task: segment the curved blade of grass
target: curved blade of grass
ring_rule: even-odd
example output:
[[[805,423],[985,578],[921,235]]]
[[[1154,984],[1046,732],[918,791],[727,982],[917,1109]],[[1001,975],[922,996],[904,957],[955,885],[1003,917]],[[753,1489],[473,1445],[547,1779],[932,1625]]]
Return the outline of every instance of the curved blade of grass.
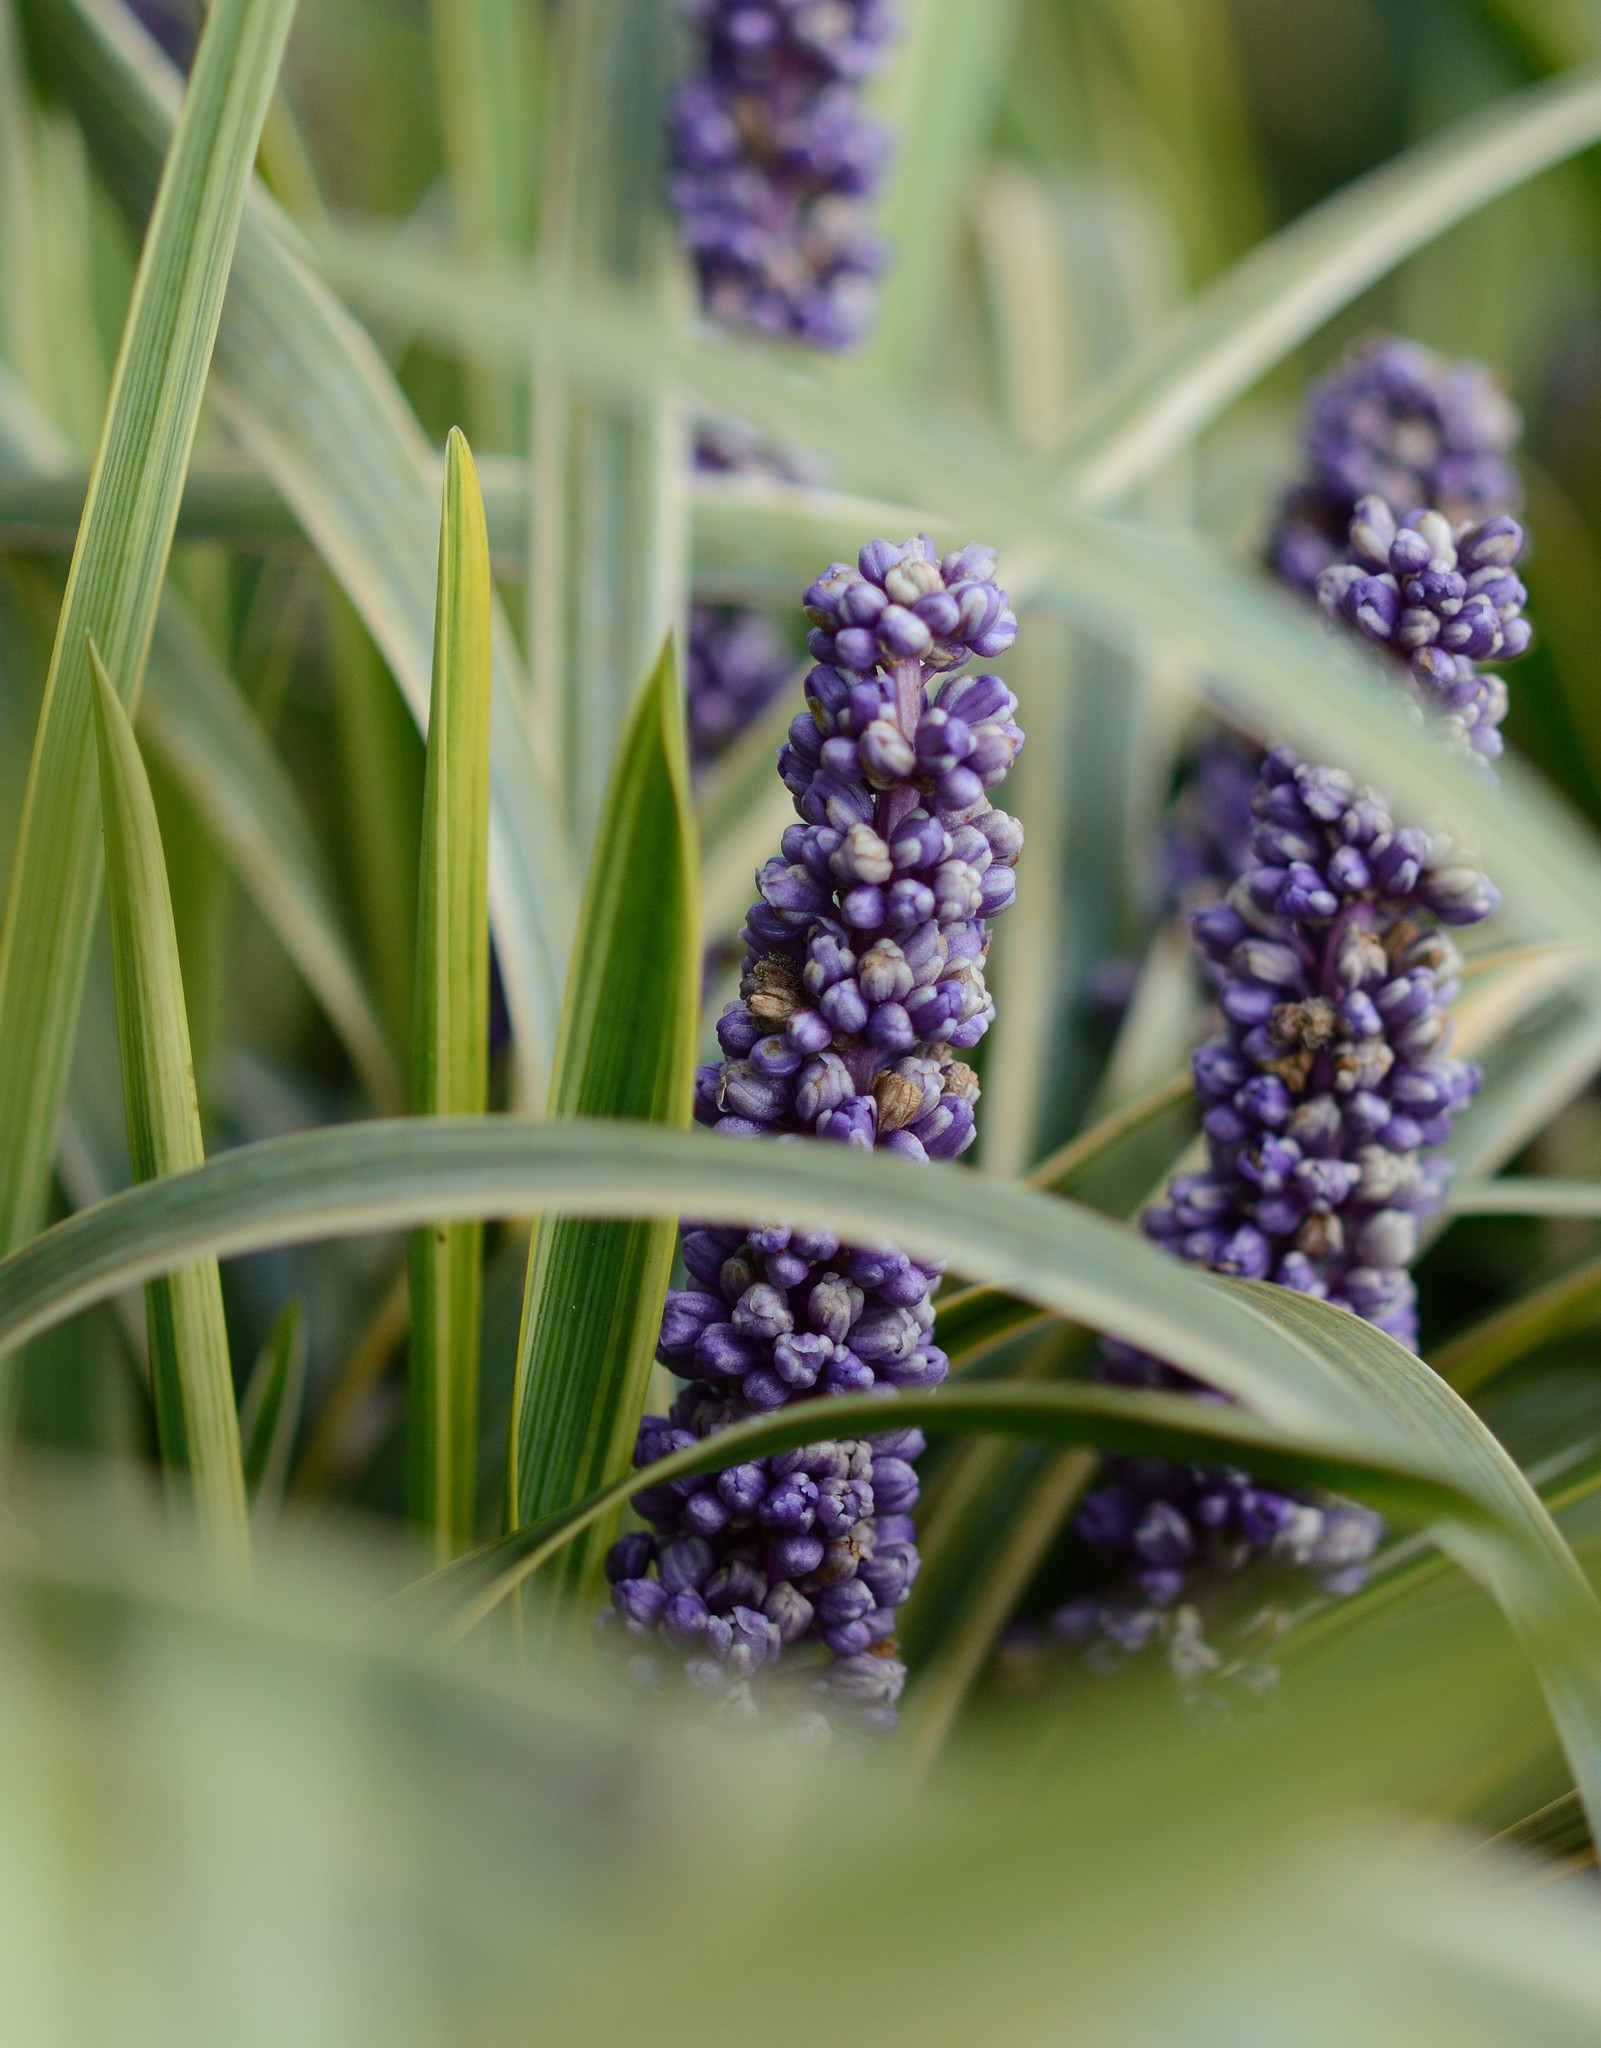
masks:
[[[299,260],[299,235],[259,185],[249,194],[217,346],[213,394],[342,586],[383,653],[420,728],[429,702],[438,487],[435,460],[400,390],[370,340]],[[515,1034],[523,1100],[542,1101],[557,1031],[576,897],[548,734],[527,715],[527,689],[507,623],[496,605],[489,897],[497,954]],[[178,76],[130,11],[109,0],[29,0],[34,40],[53,79],[81,117],[97,160],[126,210],[141,218],[177,107]]]
[[[1408,714],[1378,663],[1356,646],[1328,639],[1305,606],[1209,547],[1164,529],[1091,518],[1061,508],[1037,467],[970,426],[942,414],[937,435],[886,394],[821,380],[784,351],[759,352],[730,341],[714,347],[662,331],[628,301],[589,292],[547,299],[522,279],[490,281],[458,267],[411,263],[391,256],[368,261],[354,280],[379,303],[430,310],[440,334],[468,352],[524,349],[531,330],[599,385],[633,389],[660,375],[664,363],[706,406],[737,414],[773,437],[826,453],[852,482],[961,512],[963,533],[979,532],[1001,548],[1006,581],[1070,608],[1101,636],[1142,656],[1159,647],[1193,688],[1215,689],[1234,720],[1291,741],[1312,759],[1334,761],[1374,781],[1407,817],[1448,819],[1475,836],[1519,929],[1529,936],[1561,933],[1593,950],[1601,940],[1601,855],[1592,832],[1514,759],[1506,762],[1499,790],[1446,752]]]
[[[484,513],[465,437],[453,429],[448,440],[441,523],[432,692],[419,886],[415,1019],[412,1057],[414,1110],[421,1115],[481,1114],[486,1107],[489,1051],[489,945],[486,892],[490,725],[492,584]],[[440,1563],[471,1541],[476,1527],[476,1464],[483,1224],[473,1221],[431,1226],[413,1233],[410,1251],[411,1324],[407,1424],[407,1499],[410,1516],[429,1531]]]
[[[1434,1351],[1429,1365],[1460,1394],[1468,1395],[1543,1343],[1588,1325],[1601,1310],[1601,1258],[1592,1258],[1478,1320]],[[1601,1199],[1598,1195],[1596,1214],[1601,1214]]]
[[[1498,1524],[1498,1540],[1489,1544],[1469,1525],[1448,1522],[1435,1532],[1439,1546],[1496,1598],[1534,1663],[1592,1826],[1601,1825],[1601,1606],[1541,1499],[1507,1452],[1465,1404],[1423,1361],[1375,1328],[1341,1309],[1268,1283],[1248,1282],[1241,1289],[1278,1327],[1305,1334],[1339,1355],[1348,1379],[1417,1439],[1471,1446],[1474,1496]]]
[[[1024,1179],[1024,1185],[1086,1201],[1115,1215],[1128,1212],[1128,1190],[1136,1187],[1142,1200],[1155,1171],[1146,1156],[1154,1132],[1165,1159],[1172,1148],[1161,1141],[1168,1120],[1193,1102],[1193,1083],[1188,1071],[1181,1071],[1137,1099],[1110,1113],[1038,1164]],[[953,1373],[965,1370],[1005,1342],[1042,1321],[1040,1309],[995,1289],[977,1285],[948,1292],[937,1303],[938,1341],[950,1356]]]
[[[999,1381],[926,1393],[845,1395],[827,1409],[830,1429],[861,1436],[886,1427],[912,1425],[937,1431],[1003,1433],[1069,1446],[1095,1441],[1116,1450],[1194,1462],[1233,1453],[1267,1478],[1354,1493],[1407,1523],[1433,1523],[1445,1517],[1489,1533],[1494,1520],[1471,1494],[1435,1477],[1425,1456],[1414,1460],[1403,1450],[1378,1454],[1336,1432],[1268,1424],[1238,1408],[1079,1382],[1053,1386]],[[814,1440],[818,1419],[804,1404],[733,1424],[716,1437],[629,1473],[608,1486],[457,1561],[401,1597],[421,1610],[455,1611],[451,1634],[464,1633],[533,1573],[589,1530],[606,1521],[638,1490]]]
[[[176,938],[156,813],[131,724],[91,642],[109,916],[130,1161],[135,1181],[148,1181],[202,1165],[204,1152]],[[214,1562],[231,1576],[249,1573],[249,1538],[237,1416],[219,1274],[216,1259],[202,1259],[146,1283],[146,1300],[151,1388],[163,1465],[190,1475],[198,1529]]]
[[[186,793],[233,872],[321,1004],[379,1112],[392,1115],[403,1105],[399,1075],[361,970],[352,954],[320,848],[289,775],[246,699],[218,662],[180,602],[169,591],[158,609],[147,679],[139,710],[139,730]]]
[[[844,1157],[828,1146],[735,1146],[706,1133],[599,1120],[540,1125],[498,1118],[376,1121],[325,1128],[235,1149],[154,1188],[128,1190],[68,1220],[0,1263],[0,1355],[99,1298],[193,1254],[223,1255],[344,1233],[406,1228],[431,1220],[547,1213],[668,1219],[685,1212],[714,1221],[776,1216],[850,1237],[889,1235],[913,1256],[940,1259],[1067,1319],[1103,1329],[1162,1355],[1285,1424],[1332,1417],[1358,1428],[1373,1412],[1314,1353],[1246,1308],[1238,1286],[1194,1271],[1095,1211],[962,1169],[918,1169],[888,1157]]]
[[[265,1339],[240,1402],[239,1425],[243,1448],[243,1470],[254,1521],[258,1526],[275,1512],[284,1494],[292,1446],[298,1428],[305,1387],[306,1341],[304,1304],[297,1298],[285,1302]]]
[[[0,1226],[0,1246],[20,1243],[42,1220],[100,879],[99,851],[95,843],[91,678],[85,637],[92,633],[123,703],[135,704],[257,142],[293,11],[293,0],[220,0],[209,14],[151,214],[60,618],[0,939]]]
[[[1110,387],[1090,399],[1070,443],[1065,490],[1074,502],[1093,507],[1116,502],[1161,468],[1275,363],[1397,263],[1494,198],[1601,140],[1601,67],[1588,66],[1508,97],[1458,123],[1342,189],[1252,251],[1173,320]]]
[[[618,754],[580,924],[550,1107],[553,1117],[626,1117],[685,1128],[690,1122],[698,1018],[700,938],[696,896],[698,860],[677,664],[671,642],[665,644]],[[547,1214],[536,1227],[530,1251],[511,1420],[507,1501],[513,1525],[540,1519],[628,1469],[647,1390],[675,1243],[675,1218],[658,1212],[652,1221],[602,1221]],[[573,1563],[581,1581],[599,1558],[598,1537]]]

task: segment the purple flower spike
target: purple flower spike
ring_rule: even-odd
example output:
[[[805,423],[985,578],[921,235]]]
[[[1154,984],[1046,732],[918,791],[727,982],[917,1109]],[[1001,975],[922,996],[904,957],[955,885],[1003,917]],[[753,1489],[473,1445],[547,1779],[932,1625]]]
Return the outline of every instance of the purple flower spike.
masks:
[[[864,546],[857,566],[834,564],[805,591],[805,607],[820,654],[779,764],[798,816],[757,878],[759,897],[747,916],[740,998],[717,1022],[724,1057],[697,1076],[696,1117],[727,1136],[830,1141],[923,1163],[956,1160],[974,1140],[978,1079],[960,1053],[977,1043],[995,1013],[985,984],[986,920],[1011,904],[1023,829],[989,798],[1023,743],[1015,698],[1000,676],[964,672],[971,655],[993,656],[1016,630],[991,549],[973,546],[939,557],[927,536]],[[931,1340],[939,1272],[886,1245],[842,1246],[830,1236],[773,1226],[742,1232],[685,1225],[680,1242],[692,1285],[668,1293],[657,1355],[685,1383],[668,1416],[645,1418],[635,1457],[640,1467],[750,1416],[805,1401],[818,1403],[817,1442],[703,1478],[640,1491],[633,1505],[653,1531],[621,1538],[610,1555],[622,1636],[659,1633],[697,1691],[733,1704],[816,1693],[834,1724],[871,1731],[891,1726],[904,1672],[895,1655],[894,1616],[918,1571],[912,1520],[922,1433],[896,1430],[871,1441],[829,1439],[826,1403],[849,1393],[939,1386],[950,1361]]]
[[[694,71],[675,96],[669,122],[673,168],[671,190],[683,241],[696,267],[704,310],[722,324],[837,351],[858,342],[869,324],[884,251],[865,210],[888,158],[889,133],[862,115],[858,88],[881,64],[895,24],[886,0],[841,0],[822,8],[748,0],[702,0],[694,8]]]
[[[1192,930],[1217,987],[1224,1028],[1193,1059],[1208,1149],[1206,1169],[1178,1177],[1142,1219],[1145,1234],[1172,1254],[1221,1274],[1274,1283],[1330,1301],[1415,1349],[1418,1225],[1443,1204],[1448,1167],[1424,1149],[1442,1144],[1481,1083],[1478,1068],[1449,1056],[1450,1016],[1462,964],[1447,928],[1489,916],[1499,899],[1472,849],[1442,830],[1400,826],[1382,796],[1279,745],[1268,754],[1243,809],[1230,781],[1236,853],[1207,878],[1223,897],[1192,915]],[[1449,363],[1409,344],[1380,340],[1313,394],[1309,443],[1313,482],[1289,501],[1275,548],[1281,572],[1315,591],[1326,619],[1384,649],[1444,744],[1486,765],[1499,754],[1508,687],[1476,664],[1509,662],[1528,649],[1516,478],[1505,458],[1517,417],[1478,365]],[[1201,1607],[1250,1559],[1315,1576],[1336,1597],[1357,1590],[1382,1524],[1352,1504],[1258,1486],[1242,1474],[1115,1457],[1074,1518],[1078,1533],[1118,1590],[1072,1602],[1053,1625],[1100,1667],[1161,1641],[1180,1680],[1190,1684],[1222,1662],[1201,1637]],[[1102,1378],[1222,1399],[1155,1358],[1106,1342]],[[1228,814],[1191,798],[1203,824]]]
[[[1485,366],[1468,359],[1451,361],[1411,341],[1381,334],[1313,388],[1308,404],[1306,434],[1307,482],[1287,495],[1270,553],[1277,569],[1290,583],[1311,590],[1322,571],[1345,555],[1347,528],[1360,502],[1379,509],[1362,518],[1361,546],[1350,557],[1369,574],[1384,570],[1389,536],[1409,507],[1434,507],[1451,522],[1495,524],[1500,516],[1518,512],[1523,490],[1508,456],[1521,428],[1517,412]]]

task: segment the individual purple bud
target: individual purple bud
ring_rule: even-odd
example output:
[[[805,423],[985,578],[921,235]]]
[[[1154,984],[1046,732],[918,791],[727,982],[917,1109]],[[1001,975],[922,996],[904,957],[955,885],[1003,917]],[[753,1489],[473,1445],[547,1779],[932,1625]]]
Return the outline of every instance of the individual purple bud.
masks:
[[[607,1554],[605,1569],[608,1581],[615,1585],[624,1581],[643,1579],[654,1561],[657,1547],[655,1539],[645,1532],[629,1532],[613,1543]]]
[[[692,1290],[668,1290],[657,1350],[669,1356],[693,1352],[707,1324],[723,1320],[725,1309],[721,1299],[710,1294]]]
[[[658,1581],[641,1576],[614,1581],[612,1588],[613,1605],[631,1634],[646,1635],[653,1633],[668,1604],[668,1592]]]
[[[872,1099],[857,1096],[833,1109],[825,1111],[818,1119],[816,1133],[818,1137],[868,1150],[873,1149],[875,1133],[875,1114]]]
[[[658,1561],[659,1580],[670,1597],[687,1593],[698,1594],[712,1574],[714,1559],[710,1544],[700,1537],[680,1537],[662,1547]]]
[[[1519,523],[1508,515],[1501,515],[1484,522],[1465,536],[1458,550],[1460,566],[1469,572],[1489,566],[1508,568],[1517,560],[1523,545],[1523,534]]]

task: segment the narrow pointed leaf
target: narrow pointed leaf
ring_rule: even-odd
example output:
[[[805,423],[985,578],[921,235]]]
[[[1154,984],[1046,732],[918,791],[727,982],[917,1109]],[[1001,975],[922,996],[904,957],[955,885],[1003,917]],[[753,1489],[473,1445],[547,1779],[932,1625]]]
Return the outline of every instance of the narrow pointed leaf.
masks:
[[[1018,1436],[1069,1447],[1093,1441],[1124,1453],[1165,1457],[1183,1462],[1237,1459],[1280,1485],[1312,1484],[1358,1495],[1409,1524],[1458,1517],[1465,1528],[1490,1529],[1493,1520],[1472,1496],[1431,1475],[1425,1456],[1414,1459],[1395,1446],[1380,1454],[1334,1432],[1282,1428],[1225,1406],[1080,1382],[1049,1386],[1000,1381],[927,1393],[850,1395],[829,1400],[829,1426],[858,1437],[891,1426]],[[458,1606],[454,1629],[470,1628],[527,1577],[613,1513],[636,1491],[812,1441],[818,1424],[808,1402],[733,1424],[714,1438],[672,1454],[446,1567],[406,1598],[433,1607],[441,1594]]]
[[[101,874],[95,838],[91,679],[86,636],[92,633],[122,703],[132,706],[137,696],[251,169],[295,0],[218,0],[207,18],[151,214],[62,609],[0,940],[0,1194],[0,1246],[20,1243],[42,1219]]]
[[[131,724],[99,660],[91,650],[110,927],[130,1160],[135,1181],[147,1181],[200,1166],[204,1153],[177,944],[155,810]],[[249,1545],[241,1454],[219,1272],[215,1258],[206,1258],[147,1282],[146,1302],[151,1383],[162,1461],[171,1471],[189,1473],[202,1540],[218,1566],[235,1576],[248,1571]]]
[[[489,947],[486,894],[490,724],[492,583],[482,502],[468,444],[454,429],[448,441],[441,525],[433,680],[419,885],[416,992],[412,1063],[414,1108],[419,1115],[481,1114],[486,1106],[488,1073]],[[435,1225],[413,1233],[410,1256],[411,1326],[407,1423],[408,1508],[430,1534],[440,1562],[473,1540],[475,1504],[483,1224],[471,1221]]]
[[[239,1420],[245,1483],[251,1502],[253,1519],[260,1524],[281,1503],[304,1395],[306,1358],[305,1307],[297,1297],[285,1303],[268,1332],[240,1403]]]
[[[403,1103],[399,1076],[361,968],[351,952],[319,845],[289,775],[249,704],[214,656],[182,604],[168,591],[158,611],[146,684],[140,705],[138,729],[182,788],[237,878],[320,1002],[380,1114],[396,1113]]]
[[[638,704],[613,773],[574,956],[550,1112],[559,1117],[622,1117],[681,1127],[690,1122],[698,1013],[700,945],[696,890],[698,862],[676,659],[669,641]],[[675,1240],[674,1220],[659,1214],[650,1221],[591,1221],[570,1216],[542,1218],[531,1245],[513,1410],[508,1499],[514,1525],[546,1515],[627,1470],[644,1404]]]
[[[1397,263],[1494,198],[1601,140],[1601,67],[1586,66],[1491,104],[1350,184],[1250,252],[1159,333],[1114,384],[1088,401],[1070,452],[1067,490],[1077,503],[1111,504],[1156,472],[1274,364]]]
[[[412,411],[372,342],[299,260],[300,236],[259,184],[250,191],[217,348],[213,393],[343,588],[382,651],[419,726],[428,717],[438,492],[436,464]],[[497,953],[513,1025],[524,1101],[543,1100],[557,1028],[576,897],[558,803],[554,755],[539,748],[548,735],[527,714],[527,684],[498,604],[494,656],[490,901]],[[174,119],[180,80],[131,12],[112,0],[28,0],[34,37],[47,71],[81,117],[96,157],[126,211],[142,219]]]

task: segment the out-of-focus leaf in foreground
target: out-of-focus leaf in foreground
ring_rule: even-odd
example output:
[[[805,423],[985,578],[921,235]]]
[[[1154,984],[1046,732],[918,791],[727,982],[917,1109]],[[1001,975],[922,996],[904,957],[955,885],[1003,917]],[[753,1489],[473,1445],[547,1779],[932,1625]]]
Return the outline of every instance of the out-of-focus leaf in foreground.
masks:
[[[1138,1686],[1088,1700],[1070,1724],[1022,1712],[997,1727],[1033,1759],[1026,1776],[965,1750],[914,1795],[891,1745],[843,1759],[724,1727],[688,1742],[676,1716],[636,1712],[624,1688],[544,1667],[533,1690],[459,1655],[448,1668],[376,1629],[365,1612],[404,1561],[285,1531],[247,1608],[218,1601],[146,1517],[25,1472],[0,1553],[0,1882],[17,1904],[0,1925],[10,2024],[19,2040],[180,2048],[261,2037],[313,2048],[452,2048],[463,2040],[732,2047],[751,2038],[749,1999],[708,1996],[707,1942],[734,1937],[754,1954],[804,1953],[816,1972],[762,1999],[759,2033],[774,2048],[811,2048],[822,2008],[875,2035],[944,2048],[1085,2037],[1115,2048],[1289,2039],[1313,2048],[1582,2048],[1601,2024],[1596,1907],[1585,1894],[1531,1890],[1543,1867],[1475,1849],[1473,1833],[1431,1838],[1416,1819],[1525,1729],[1532,1701],[1508,1643],[1478,1617],[1455,1615],[1283,1691],[1275,1713],[1223,1728],[1188,1723]],[[866,1863],[874,1870],[872,1912],[838,1869]],[[830,1815],[826,1869],[798,1883],[817,1862],[819,1812]]]
[[[220,0],[208,18],[155,197],[58,627],[0,941],[0,1245],[15,1245],[36,1229],[44,1213],[57,1125],[65,1092],[101,872],[95,837],[91,674],[85,637],[92,634],[123,704],[136,702],[254,156],[293,11],[294,0]]]
[[[1212,1382],[1298,1443],[1318,1439],[1450,1487],[1476,1504],[1494,1528],[1442,1525],[1456,1558],[1495,1593],[1536,1659],[1589,1810],[1597,1811],[1596,1724],[1601,1715],[1601,1611],[1548,1514],[1481,1420],[1399,1346],[1357,1319],[1276,1288],[1227,1283],[1192,1270],[1091,1211],[957,1169],[915,1168],[888,1158],[845,1158],[844,1148],[747,1146],[644,1124],[550,1124],[433,1119],[305,1133],[240,1150],[151,1188],[133,1189],[62,1224],[0,1264],[0,1349],[13,1346],[122,1286],[202,1252],[216,1255],[326,1235],[460,1216],[544,1211],[669,1219],[684,1210],[714,1222],[770,1216],[851,1236],[891,1237],[916,1258],[942,1258],[1072,1320],[1107,1329]]]

